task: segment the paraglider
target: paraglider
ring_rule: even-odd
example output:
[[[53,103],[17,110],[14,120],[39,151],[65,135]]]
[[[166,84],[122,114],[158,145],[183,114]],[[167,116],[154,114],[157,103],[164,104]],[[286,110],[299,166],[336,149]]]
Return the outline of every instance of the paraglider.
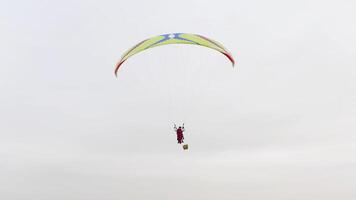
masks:
[[[119,61],[115,67],[115,75],[117,76],[118,71],[121,66],[127,59],[136,54],[147,49],[163,45],[174,44],[188,44],[201,46],[213,49],[221,53],[227,57],[232,64],[233,67],[235,63],[234,59],[227,49],[217,42],[204,36],[196,34],[184,33],[172,33],[170,34],[164,34],[149,38],[137,44],[133,47],[124,53]],[[184,144],[184,134],[185,129],[184,124],[178,128],[174,124],[174,128],[177,138],[178,144],[183,144],[183,149],[186,150],[188,149],[188,144]]]
[[[178,127],[174,124],[174,129],[177,135],[177,138],[178,144],[184,143],[184,137],[183,132],[185,131],[184,124],[183,122],[183,125]]]
[[[198,45],[210,48],[215,50],[225,55],[229,59],[234,67],[235,62],[232,56],[227,49],[217,42],[204,36],[196,34],[182,33],[172,33],[170,34],[165,34],[149,38],[137,44],[126,52],[122,56],[120,60],[117,64],[115,68],[115,74],[117,77],[117,73],[121,65],[130,57],[144,50],[158,46],[170,44],[187,44]]]
[[[184,122],[183,125],[178,127],[178,129],[175,123],[174,126],[174,130],[177,136],[177,138],[178,144],[182,144],[183,142],[183,146],[182,146],[184,150],[187,150],[188,148],[188,144],[184,144],[184,136],[183,132],[185,131]]]

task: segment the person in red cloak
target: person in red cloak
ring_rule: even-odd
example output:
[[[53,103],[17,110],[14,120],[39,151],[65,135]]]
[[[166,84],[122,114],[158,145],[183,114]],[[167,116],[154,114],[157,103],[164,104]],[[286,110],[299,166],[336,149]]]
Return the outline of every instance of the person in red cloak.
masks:
[[[181,126],[177,129],[175,125],[174,128],[176,132],[177,136],[177,140],[179,144],[184,143],[184,137],[183,132],[185,131],[184,127],[184,123],[182,127]]]

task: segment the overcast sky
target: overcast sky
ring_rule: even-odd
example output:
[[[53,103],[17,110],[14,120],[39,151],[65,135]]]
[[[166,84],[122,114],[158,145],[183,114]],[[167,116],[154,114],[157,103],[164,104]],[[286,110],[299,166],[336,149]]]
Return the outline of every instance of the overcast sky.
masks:
[[[87,0],[37,1],[1,0],[0,8],[0,199],[13,200],[95,200],[99,199],[108,200],[191,200],[237,200],[315,200],[356,199],[356,60],[355,56],[356,38],[355,12],[356,2],[351,0],[282,0],[218,1],[196,0],[166,1],[161,0],[139,1],[132,0],[100,1]],[[210,49],[189,45],[168,45],[148,50],[130,58],[120,69],[118,79],[114,75],[114,65],[128,48],[149,37],[172,32],[197,33],[219,41],[231,52],[237,62],[235,69],[223,55]],[[185,152],[177,142],[171,125],[186,123],[186,140],[190,149]]]

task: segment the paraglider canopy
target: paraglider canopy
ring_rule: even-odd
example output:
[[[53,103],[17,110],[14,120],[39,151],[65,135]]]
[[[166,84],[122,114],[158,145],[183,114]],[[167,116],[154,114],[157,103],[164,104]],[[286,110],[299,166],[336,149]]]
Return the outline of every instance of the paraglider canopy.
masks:
[[[201,35],[196,34],[182,33],[172,33],[170,34],[165,34],[149,38],[137,44],[126,52],[122,56],[115,69],[115,75],[117,76],[118,70],[123,63],[130,57],[142,51],[153,47],[170,44],[189,44],[198,45],[210,48],[220,52],[226,56],[231,62],[234,67],[235,62],[231,54],[227,50],[227,49],[217,42],[210,39]]]

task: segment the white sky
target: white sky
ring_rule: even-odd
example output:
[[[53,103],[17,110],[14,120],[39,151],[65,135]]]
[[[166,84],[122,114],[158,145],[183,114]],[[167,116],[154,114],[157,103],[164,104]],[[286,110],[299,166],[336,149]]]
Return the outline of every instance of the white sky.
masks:
[[[356,67],[355,50],[356,44],[355,1],[307,0],[289,1],[281,0],[221,1],[192,0],[170,1],[83,1],[13,1],[0,1],[0,199],[13,200],[73,200],[106,199],[186,200],[190,199],[213,200],[257,200],[356,199]],[[237,68],[231,68],[229,61],[222,55],[209,49],[186,45],[171,45],[155,48],[132,57],[120,68],[118,80],[113,74],[114,66],[123,52],[138,42],[148,37],[171,32],[198,33],[219,41],[231,51],[237,62]],[[186,122],[186,140],[191,148],[186,152],[177,144],[171,127],[173,122]]]

